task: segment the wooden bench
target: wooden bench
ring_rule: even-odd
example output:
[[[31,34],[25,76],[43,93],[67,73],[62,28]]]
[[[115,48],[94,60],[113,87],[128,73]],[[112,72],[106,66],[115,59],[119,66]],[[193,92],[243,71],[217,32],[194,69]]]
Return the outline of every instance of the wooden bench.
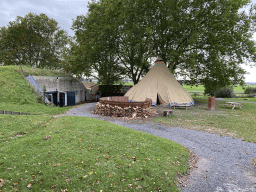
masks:
[[[177,108],[182,107],[186,108],[187,111],[187,107],[190,107],[191,106],[186,103],[174,103],[173,107],[175,108],[173,109]]]
[[[240,103],[230,102],[226,102],[228,103],[224,104],[224,107],[229,106],[233,109],[232,110],[236,107],[240,107],[238,108],[242,109],[242,105]]]

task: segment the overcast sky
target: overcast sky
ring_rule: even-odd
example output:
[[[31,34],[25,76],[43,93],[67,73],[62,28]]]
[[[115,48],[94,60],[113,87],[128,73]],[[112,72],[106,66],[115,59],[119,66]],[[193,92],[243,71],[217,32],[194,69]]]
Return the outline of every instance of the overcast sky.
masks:
[[[49,18],[53,18],[58,22],[58,26],[62,29],[66,30],[70,36],[74,36],[74,32],[70,29],[72,25],[73,20],[71,19],[76,19],[77,16],[82,15],[86,15],[88,9],[87,7],[89,0],[0,0],[0,27],[7,26],[9,22],[14,20],[18,16],[24,17],[26,15],[30,12],[38,14],[42,13],[46,14]],[[250,75],[246,75],[246,82],[256,82],[256,67],[252,68],[248,67],[244,67],[247,71],[251,73]],[[252,0],[252,3],[256,3],[256,0]]]
[[[88,8],[87,8],[89,0],[0,0],[0,27],[7,26],[9,22],[14,20],[18,16],[24,17],[26,15],[30,12],[38,14],[42,13],[46,14],[49,18],[53,18],[58,22],[58,26],[62,29],[66,30],[70,36],[74,36],[74,32],[70,29],[72,25],[73,20],[71,19],[75,19],[79,15],[86,15]]]

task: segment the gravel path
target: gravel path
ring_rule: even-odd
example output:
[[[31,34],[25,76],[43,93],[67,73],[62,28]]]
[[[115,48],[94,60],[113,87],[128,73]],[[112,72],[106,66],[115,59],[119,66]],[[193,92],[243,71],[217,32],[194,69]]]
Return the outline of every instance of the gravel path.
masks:
[[[90,113],[95,108],[95,103],[91,103],[89,104],[83,105],[73,108],[64,115],[82,116],[95,118],[107,121],[133,129],[148,133],[174,141],[184,146],[197,155],[198,160],[194,168],[189,175],[182,178],[181,191],[184,192],[195,192],[193,191],[202,192],[256,192],[256,170],[252,165],[252,159],[256,157],[256,144],[242,141],[241,139],[233,139],[230,137],[225,137],[205,132],[195,130],[191,130],[183,128],[166,126],[150,122],[142,124],[129,123],[123,120],[104,117]]]

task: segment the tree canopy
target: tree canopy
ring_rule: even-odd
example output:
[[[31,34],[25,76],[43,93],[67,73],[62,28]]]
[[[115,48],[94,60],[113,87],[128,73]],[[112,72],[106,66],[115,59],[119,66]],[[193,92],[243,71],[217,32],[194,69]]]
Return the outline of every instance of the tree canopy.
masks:
[[[18,16],[15,21],[10,21],[8,27],[0,27],[0,63],[3,63],[5,65],[27,65],[35,67],[43,68],[47,67],[53,69],[60,68],[60,60],[62,52],[64,47],[67,43],[68,36],[66,32],[58,27],[58,23],[44,14],[37,15],[37,14],[30,13],[23,17]]]
[[[196,84],[199,80],[204,83],[208,93],[222,87],[243,82],[245,72],[240,66],[247,61],[255,62],[256,58],[255,44],[251,38],[255,30],[255,12],[253,7],[248,11],[241,11],[250,1],[238,0],[150,0],[100,0],[96,2],[92,1],[89,5],[89,10],[87,15],[78,16],[74,21],[72,26],[76,36],[73,52],[69,55],[80,55],[77,60],[72,57],[74,62],[72,66],[73,72],[95,71],[99,73],[99,79],[113,78],[113,81],[125,76],[131,77],[135,85],[143,75],[149,70],[152,60],[161,55],[169,70],[178,76],[182,76],[190,79],[192,84]]]

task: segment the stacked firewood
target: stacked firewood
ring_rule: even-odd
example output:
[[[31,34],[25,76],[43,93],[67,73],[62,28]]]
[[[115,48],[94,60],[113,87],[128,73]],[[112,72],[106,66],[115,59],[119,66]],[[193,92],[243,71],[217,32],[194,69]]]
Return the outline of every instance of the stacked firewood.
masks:
[[[124,108],[117,106],[112,106],[108,104],[101,104],[99,101],[96,105],[95,111],[93,111],[93,113],[98,114],[104,116],[120,117],[137,118],[147,118],[154,115],[155,114],[151,107],[144,109],[140,107],[124,107]]]

